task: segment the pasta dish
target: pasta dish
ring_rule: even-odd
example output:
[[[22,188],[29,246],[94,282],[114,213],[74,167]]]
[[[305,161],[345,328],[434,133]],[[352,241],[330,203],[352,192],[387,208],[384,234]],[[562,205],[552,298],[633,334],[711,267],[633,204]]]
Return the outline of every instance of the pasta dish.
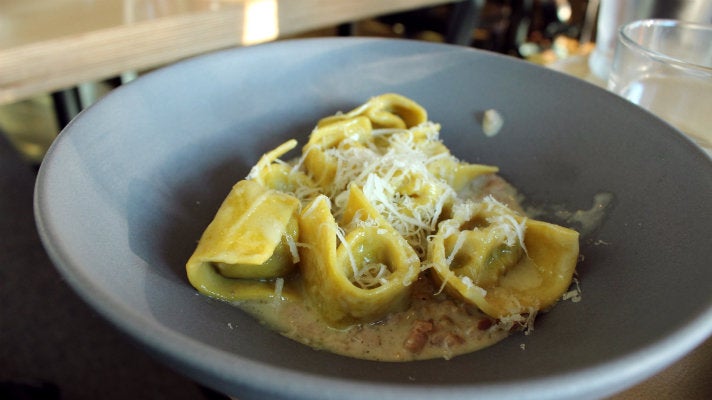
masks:
[[[385,361],[404,361],[433,358],[449,358],[490,346],[514,331],[530,329],[536,315],[551,308],[567,291],[572,282],[579,253],[579,234],[574,230],[527,217],[518,203],[516,190],[499,176],[497,166],[473,164],[457,159],[439,138],[440,125],[429,120],[425,109],[412,100],[397,94],[383,94],[348,112],[335,114],[319,120],[297,158],[282,160],[298,143],[292,139],[263,155],[247,176],[235,184],[204,232],[186,266],[188,280],[202,294],[235,304],[281,334],[313,347],[352,357]]]

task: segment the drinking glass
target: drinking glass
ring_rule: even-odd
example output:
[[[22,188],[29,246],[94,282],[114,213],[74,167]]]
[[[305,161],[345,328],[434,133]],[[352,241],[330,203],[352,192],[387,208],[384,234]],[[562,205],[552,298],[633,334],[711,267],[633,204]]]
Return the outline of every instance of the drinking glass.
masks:
[[[712,156],[712,25],[701,24],[663,19],[650,19],[631,22],[624,25],[619,29],[615,54],[608,82],[608,89],[657,115],[693,139]]]
[[[601,79],[605,82],[608,78],[614,54],[617,38],[617,32],[621,25],[631,21],[647,19],[674,19],[700,23],[712,23],[712,1],[708,0],[598,0],[597,24],[595,38],[595,47],[590,55],[588,64],[591,72],[595,77]],[[595,2],[589,1],[589,5]]]

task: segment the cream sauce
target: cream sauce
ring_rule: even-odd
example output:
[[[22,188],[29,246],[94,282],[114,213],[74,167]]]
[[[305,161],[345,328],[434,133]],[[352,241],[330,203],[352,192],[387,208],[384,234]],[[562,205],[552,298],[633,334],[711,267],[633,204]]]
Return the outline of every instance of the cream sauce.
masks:
[[[587,237],[596,231],[601,225],[614,201],[614,194],[606,192],[602,192],[594,195],[591,207],[587,209],[576,210],[572,211],[567,209],[561,205],[549,205],[545,207],[537,208],[527,208],[526,212],[530,217],[535,218],[544,216],[548,219],[559,220],[561,225],[570,226],[578,231],[583,237]]]
[[[320,350],[362,359],[397,362],[438,358],[450,359],[455,356],[472,352],[489,346],[507,337],[511,332],[526,329],[531,321],[520,321],[513,319],[506,321],[497,321],[486,315],[474,306],[442,293],[426,270],[413,285],[410,304],[404,311],[392,313],[380,321],[358,324],[342,329],[332,327],[321,318],[317,310],[309,303],[302,287],[302,280],[298,276],[284,283],[284,288],[298,295],[276,296],[274,300],[242,302],[237,305],[270,328],[296,341]],[[460,196],[484,197],[490,195],[514,209],[521,210],[516,189],[496,175],[490,175],[485,179],[476,179]]]
[[[272,301],[246,302],[238,305],[269,327],[294,340],[320,350],[326,350],[334,353],[362,359],[397,362],[437,358],[449,359],[457,355],[472,352],[491,345],[508,336],[516,324],[495,321],[474,307],[442,294],[434,294],[437,290],[428,276],[425,274],[415,281],[409,309],[391,314],[381,321],[354,325],[344,329],[331,328],[306,301],[280,299]]]
[[[426,270],[413,285],[410,304],[407,309],[389,315],[380,321],[358,324],[341,329],[332,327],[321,318],[318,312],[303,294],[302,281],[297,273],[291,280],[279,282],[274,300],[242,302],[237,305],[267,326],[287,337],[316,349],[362,359],[394,362],[441,358],[449,359],[455,356],[472,352],[494,344],[516,331],[528,330],[533,322],[534,315],[520,319],[494,320],[472,305],[441,292]],[[589,234],[600,226],[613,199],[612,194],[597,194],[590,210],[569,211],[557,206],[548,210],[527,210],[527,214],[555,216],[569,223],[577,223],[582,234]],[[514,209],[521,210],[520,203],[521,198],[513,187],[495,174],[488,178],[477,180],[459,195],[479,197],[490,195]],[[578,282],[574,280],[574,289],[564,295],[564,299],[579,298]],[[291,295],[280,296],[282,282]],[[522,278],[514,275],[511,279]]]

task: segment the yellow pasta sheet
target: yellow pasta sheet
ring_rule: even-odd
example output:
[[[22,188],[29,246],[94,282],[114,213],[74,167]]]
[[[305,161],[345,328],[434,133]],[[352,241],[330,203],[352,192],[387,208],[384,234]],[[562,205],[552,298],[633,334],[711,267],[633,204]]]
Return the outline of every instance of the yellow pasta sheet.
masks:
[[[376,321],[409,306],[411,285],[420,275],[433,279],[446,294],[475,306],[494,318],[536,313],[553,305],[569,287],[578,257],[578,234],[572,230],[528,218],[491,196],[483,198],[471,194],[472,184],[499,172],[496,166],[473,164],[457,159],[439,139],[440,125],[429,121],[426,110],[412,100],[396,94],[383,94],[346,113],[340,113],[319,120],[299,155],[284,161],[286,154],[298,146],[294,139],[265,154],[246,177],[235,185],[204,233],[186,267],[190,283],[206,295],[229,301],[276,299],[308,302],[330,324],[339,327]]]

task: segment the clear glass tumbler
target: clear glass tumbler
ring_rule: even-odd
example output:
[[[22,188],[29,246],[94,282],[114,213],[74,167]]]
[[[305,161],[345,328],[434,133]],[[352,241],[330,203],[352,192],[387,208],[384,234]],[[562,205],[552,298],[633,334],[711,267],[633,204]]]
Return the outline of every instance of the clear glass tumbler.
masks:
[[[612,67],[608,82],[608,89],[657,115],[693,139],[712,156],[712,25],[699,24],[666,19],[649,19],[632,22],[624,25],[620,28]]]

